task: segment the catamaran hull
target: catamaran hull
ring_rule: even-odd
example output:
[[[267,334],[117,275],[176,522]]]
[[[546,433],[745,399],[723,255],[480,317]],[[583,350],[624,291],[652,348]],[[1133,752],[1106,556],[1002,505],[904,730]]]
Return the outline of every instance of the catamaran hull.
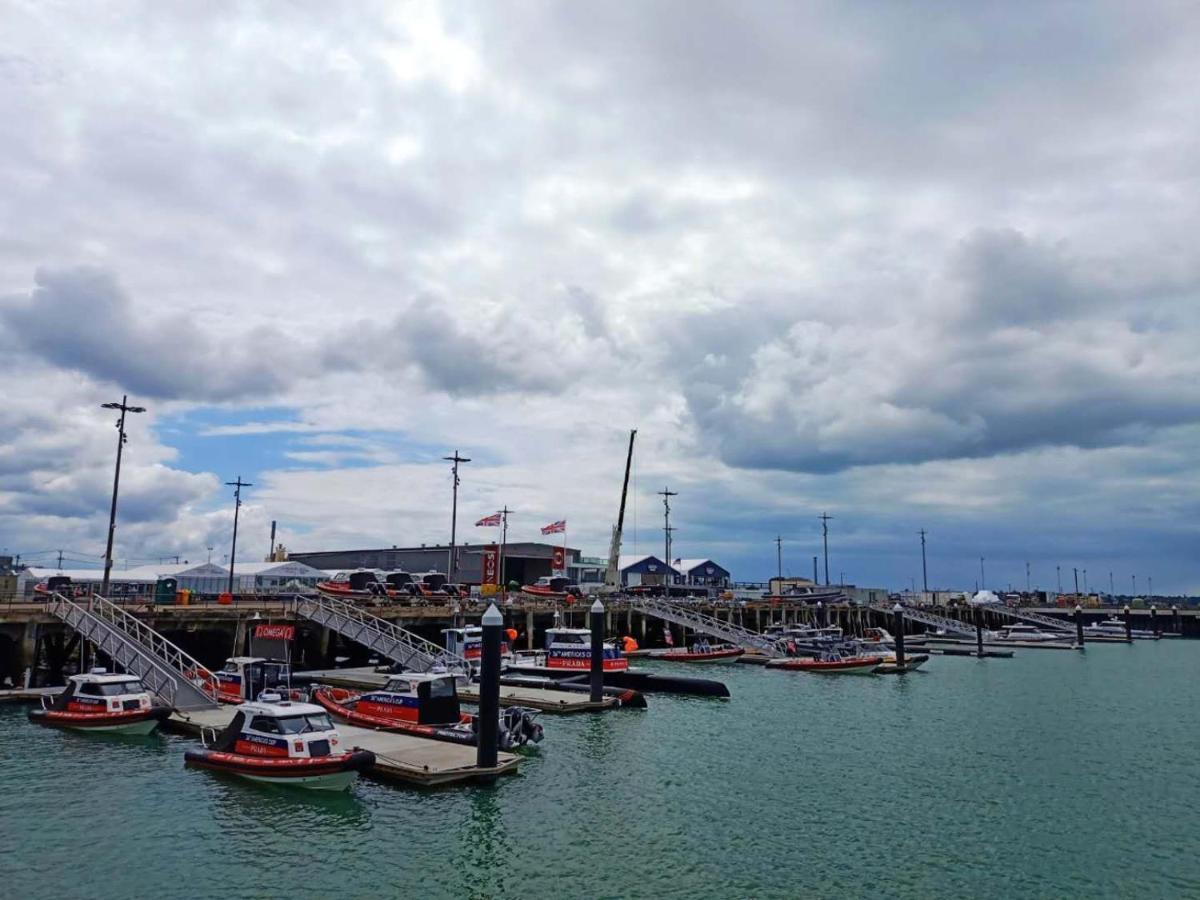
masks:
[[[871,675],[883,661],[882,657],[870,657],[861,659],[828,661],[805,659],[796,659],[774,660],[766,664],[768,668],[807,672],[815,674]]]
[[[648,693],[652,692],[729,698],[730,694],[726,685],[718,681],[688,677],[663,675],[636,669],[603,672],[603,685]],[[524,674],[551,678],[562,681],[573,680],[587,681],[590,676],[589,670],[555,668],[517,663],[511,665],[505,672],[509,674]]]

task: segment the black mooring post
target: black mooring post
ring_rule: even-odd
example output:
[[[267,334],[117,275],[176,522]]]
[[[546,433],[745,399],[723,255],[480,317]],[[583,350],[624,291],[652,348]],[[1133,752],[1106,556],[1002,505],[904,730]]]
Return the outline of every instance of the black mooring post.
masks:
[[[1124,622],[1127,641],[1132,641],[1131,615],[1130,608],[1127,604],[1124,608],[1123,613]]]
[[[982,610],[976,609],[974,614],[976,631],[977,658],[984,658],[984,646],[982,622]]]
[[[1171,608],[1172,620],[1172,631],[1176,634],[1181,634],[1178,607],[1173,604]]]
[[[896,665],[902,669],[905,664],[904,631],[904,614],[902,605],[898,603],[893,607],[894,619],[894,634]]]
[[[1158,633],[1157,620],[1157,610],[1156,605],[1152,604],[1150,608],[1151,626],[1150,631],[1156,634]]]
[[[1077,604],[1075,608],[1075,619],[1077,643],[1082,649],[1084,643],[1084,633],[1083,614],[1082,607]]]
[[[602,602],[597,598],[590,608],[591,651],[590,658],[590,702],[595,703],[601,703],[603,696],[603,676],[605,607]]]
[[[497,766],[501,652],[501,633],[504,619],[494,604],[490,604],[482,619],[482,644],[478,707],[479,713],[477,735],[477,766],[482,769],[493,769]]]
[[[821,628],[825,627],[825,612],[822,601],[818,601],[816,605],[816,616],[817,626]]]

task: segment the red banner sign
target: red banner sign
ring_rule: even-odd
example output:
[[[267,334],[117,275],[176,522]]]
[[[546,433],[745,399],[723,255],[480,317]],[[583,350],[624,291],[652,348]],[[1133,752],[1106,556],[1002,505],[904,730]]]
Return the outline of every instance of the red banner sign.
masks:
[[[560,571],[565,571],[566,565],[564,548],[560,547],[555,547],[553,551],[553,569]]]
[[[482,584],[499,585],[499,575],[498,571],[499,563],[499,548],[495,545],[489,545],[484,549],[482,561]]]
[[[295,628],[290,625],[275,625],[263,624],[256,626],[254,634],[255,639],[268,639],[289,641],[294,638]]]

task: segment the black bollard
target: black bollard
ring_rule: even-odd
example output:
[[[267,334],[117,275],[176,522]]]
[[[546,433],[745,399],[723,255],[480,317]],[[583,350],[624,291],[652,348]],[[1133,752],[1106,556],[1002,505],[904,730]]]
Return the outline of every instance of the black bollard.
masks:
[[[604,632],[605,608],[598,598],[591,606],[590,613],[591,646],[590,667],[590,699],[592,703],[598,703],[602,701],[603,695],[603,669],[604,647],[603,642]]]
[[[904,631],[904,618],[903,607],[898,603],[893,607],[894,619],[894,635],[896,664],[899,668],[903,668],[905,664]]]
[[[1075,608],[1075,618],[1077,643],[1081,648],[1084,644],[1084,631],[1082,607],[1077,604]]]
[[[976,631],[977,655],[978,658],[983,658],[984,654],[984,647],[982,621],[982,611],[976,610],[974,614]]]
[[[501,632],[503,624],[503,618],[493,602],[482,617],[482,642],[479,687],[477,745],[477,766],[483,769],[493,769],[497,766],[501,654]]]
[[[1156,605],[1152,604],[1150,608],[1151,625],[1150,629],[1151,633],[1158,634],[1157,619],[1157,610]]]
[[[1179,612],[1177,606],[1173,604],[1171,608],[1172,620],[1172,631],[1176,634],[1180,634]]]
[[[1132,641],[1131,615],[1130,608],[1127,604],[1123,611],[1123,615],[1127,641]]]
[[[825,619],[823,603],[819,600],[816,605],[816,623],[819,628],[823,628],[825,625]]]

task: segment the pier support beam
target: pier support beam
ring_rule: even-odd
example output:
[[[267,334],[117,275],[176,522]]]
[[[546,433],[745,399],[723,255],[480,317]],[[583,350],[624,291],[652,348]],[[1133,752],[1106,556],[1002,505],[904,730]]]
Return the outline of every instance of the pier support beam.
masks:
[[[498,731],[499,713],[502,616],[493,602],[482,617],[482,640],[478,706],[479,712],[479,722],[477,734],[477,766],[482,769],[493,769],[497,766],[498,754]]]
[[[600,703],[603,698],[603,670],[604,648],[603,644],[605,621],[605,607],[598,598],[593,604],[590,611],[591,646],[590,669],[590,700],[594,703]]]
[[[526,650],[534,650],[534,637],[535,627],[534,614],[532,610],[526,611],[526,621],[525,625],[526,635]]]

